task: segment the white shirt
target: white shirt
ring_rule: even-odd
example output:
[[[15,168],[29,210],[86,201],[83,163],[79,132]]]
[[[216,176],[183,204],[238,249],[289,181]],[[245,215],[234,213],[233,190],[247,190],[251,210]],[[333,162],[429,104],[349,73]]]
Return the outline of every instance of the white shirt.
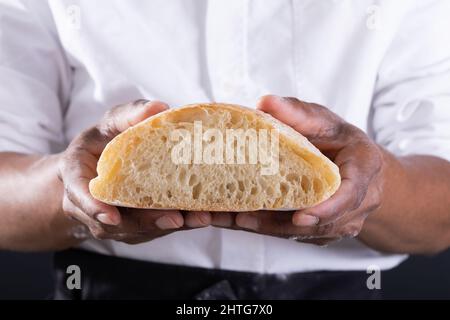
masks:
[[[418,153],[450,158],[450,1],[412,0],[397,1],[353,0],[276,0],[235,0],[229,1],[172,0],[134,1],[104,0],[89,1],[65,0],[34,1],[0,0],[0,150],[44,154],[61,151],[80,132],[98,121],[105,111],[118,104],[140,98],[157,99],[175,106],[196,102],[219,101],[254,106],[259,96],[269,93],[295,97],[324,105],[367,133],[378,143],[398,155]],[[405,256],[383,254],[368,248],[356,240],[345,240],[327,247],[320,247],[272,237],[208,227],[204,229],[180,232],[143,244],[132,246],[117,242],[90,240],[82,244],[83,248],[110,255],[167,263],[211,268],[272,273],[323,270],[364,270],[372,264],[386,269],[397,265]]]

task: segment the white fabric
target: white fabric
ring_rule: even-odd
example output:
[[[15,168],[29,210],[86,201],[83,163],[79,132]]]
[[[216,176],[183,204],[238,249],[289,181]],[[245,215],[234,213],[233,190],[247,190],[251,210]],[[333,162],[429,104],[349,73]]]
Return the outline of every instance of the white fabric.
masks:
[[[70,140],[84,129],[97,122],[106,110],[120,103],[142,98],[163,100],[173,106],[205,101],[221,101],[253,106],[259,96],[269,93],[294,97],[322,104],[364,130],[379,143],[398,155],[417,153],[435,155],[450,159],[450,1],[413,0],[409,1],[373,0],[276,0],[229,0],[225,1],[175,0],[132,1],[106,0],[87,1],[65,0],[34,1],[0,0],[0,150],[30,153],[51,153],[63,150]],[[148,243],[134,246],[108,241],[87,241],[82,247],[102,253],[145,260],[213,268],[274,273],[301,271],[366,269],[370,264],[390,269],[406,256],[382,254],[367,248],[356,240],[346,240],[325,248],[243,232],[221,230],[212,228],[177,233]]]

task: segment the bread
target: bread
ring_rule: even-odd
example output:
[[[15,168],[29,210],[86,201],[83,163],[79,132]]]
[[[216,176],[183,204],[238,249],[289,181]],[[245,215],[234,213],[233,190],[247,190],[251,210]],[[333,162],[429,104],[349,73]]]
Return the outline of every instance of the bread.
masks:
[[[235,105],[212,103],[210,104],[195,104],[169,110],[153,116],[120,134],[107,145],[98,162],[97,168],[98,176],[89,182],[90,193],[97,199],[112,205],[140,208],[168,208],[184,210],[224,211],[283,210],[299,209],[312,206],[330,197],[340,185],[339,168],[326,157],[303,136],[295,130],[263,112]],[[225,155],[227,149],[215,149],[210,155],[217,156],[217,162],[210,164],[203,160],[195,162],[191,153],[191,161],[182,163],[178,160],[174,161],[175,147],[179,152],[181,139],[175,140],[173,133],[182,130],[195,140],[194,128],[201,124],[203,133],[212,128],[223,135],[223,142],[229,129],[242,129],[258,132],[267,132],[267,146],[278,139],[277,152],[272,152],[271,161],[251,161],[250,153],[244,150],[250,146],[250,138],[244,146],[239,144],[242,140],[235,140],[228,145],[244,151],[243,163],[237,163],[238,156],[234,157],[234,164]],[[205,152],[213,142],[218,143],[220,137],[216,136],[214,140],[203,139],[198,146]],[[225,159],[222,163],[218,160],[221,156]],[[276,168],[270,173],[270,165]]]

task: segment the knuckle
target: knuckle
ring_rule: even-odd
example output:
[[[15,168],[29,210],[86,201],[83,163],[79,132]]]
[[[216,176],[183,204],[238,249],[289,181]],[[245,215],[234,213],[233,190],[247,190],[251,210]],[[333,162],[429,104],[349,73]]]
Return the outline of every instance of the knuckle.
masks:
[[[323,237],[329,235],[333,232],[335,225],[334,227],[334,223],[330,223],[326,224],[319,226],[316,227],[315,234],[319,237]]]
[[[381,172],[383,165],[383,155],[381,151],[378,146],[372,143],[371,142],[373,164],[376,174],[377,173]]]
[[[318,128],[317,136],[323,138],[332,138],[340,135],[341,130],[341,126],[342,125],[338,124],[328,122]]]
[[[338,220],[348,211],[341,208],[341,204],[333,207],[326,210],[322,210],[322,211],[317,213],[319,217],[319,221],[318,225],[323,227],[332,228],[333,226],[333,222]]]
[[[94,141],[101,139],[102,133],[98,125],[97,125],[93,127],[89,129],[88,129],[81,134],[79,138],[80,138],[79,143],[75,145],[77,151],[80,152],[85,152],[87,149],[86,145],[87,146],[88,146]]]
[[[290,96],[286,97],[283,97],[283,99],[297,106],[302,103],[298,98]]]
[[[323,119],[318,127],[317,125],[316,134],[313,136],[317,139],[323,139],[328,140],[326,139],[344,140],[346,139],[342,139],[347,136],[347,125],[338,119],[336,119],[332,116],[327,117],[320,117]],[[323,112],[319,110],[318,112]],[[324,108],[326,107],[321,107]]]
[[[116,127],[115,126],[115,119],[117,111],[118,110],[123,107],[123,105],[119,105],[107,111],[104,115],[102,119],[99,124],[95,127],[99,134],[103,136],[109,137],[113,137],[117,135],[119,133]]]
[[[381,190],[378,188],[373,188],[376,189],[372,192],[371,193],[371,199],[370,203],[368,207],[368,211],[373,211],[377,210],[381,207],[382,203],[381,198]]]
[[[69,172],[73,170],[70,169],[74,166],[74,160],[73,147],[69,146],[67,150],[64,153],[59,160],[57,164],[57,175],[60,180],[60,181],[64,182],[64,180]]]
[[[72,191],[68,184],[66,185],[64,185],[64,194],[67,199],[67,202],[76,203],[77,203],[77,198],[75,194]],[[67,206],[69,206],[69,203],[66,203]]]
[[[70,208],[63,208],[63,215],[67,218],[71,220],[79,221],[78,220],[78,218],[75,212]]]
[[[340,234],[341,237],[346,238],[353,238],[357,237],[360,233],[361,232],[363,223],[362,222],[358,222],[348,226],[345,228],[343,230]]]
[[[110,239],[111,237],[111,235],[105,230],[101,227],[97,226],[93,227],[92,226],[90,230],[94,238],[98,240],[103,240]]]
[[[365,189],[364,187],[359,185],[353,182],[350,186],[350,192],[351,196],[349,197],[348,204],[348,208],[349,208],[351,212],[359,208],[364,199],[366,194]]]
[[[110,109],[105,112],[102,118],[101,123],[107,122],[112,118],[114,117],[114,114],[118,108],[119,108],[123,105],[119,105]]]

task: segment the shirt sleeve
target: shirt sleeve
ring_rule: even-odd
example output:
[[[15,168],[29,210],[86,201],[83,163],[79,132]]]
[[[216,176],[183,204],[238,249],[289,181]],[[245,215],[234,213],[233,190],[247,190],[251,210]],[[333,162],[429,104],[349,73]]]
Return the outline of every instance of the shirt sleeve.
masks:
[[[373,114],[371,126],[375,140],[396,155],[422,154],[433,155],[450,160],[450,6],[450,1],[443,0],[437,1],[422,0],[405,15],[380,67],[372,107]]]
[[[66,61],[64,53],[60,46],[50,11],[46,1],[32,1],[0,0],[0,151],[47,154],[60,151],[64,147],[63,122],[63,107],[67,102],[70,85],[70,69]]]

